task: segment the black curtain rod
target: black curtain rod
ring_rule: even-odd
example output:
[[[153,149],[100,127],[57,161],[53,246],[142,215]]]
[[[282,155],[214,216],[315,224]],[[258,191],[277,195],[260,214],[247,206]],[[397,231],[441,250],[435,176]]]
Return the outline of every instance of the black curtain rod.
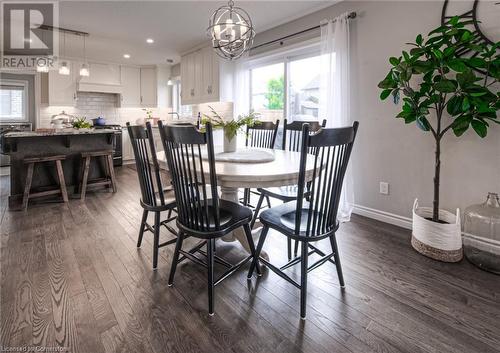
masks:
[[[254,46],[249,50],[252,50],[265,46],[278,42],[280,42],[280,45],[283,45],[283,41],[292,37],[311,31],[318,29],[321,27],[321,23],[320,25],[315,26],[289,35],[260,44],[256,46]],[[353,19],[356,18],[357,14],[356,12],[350,12],[348,16],[349,19]]]

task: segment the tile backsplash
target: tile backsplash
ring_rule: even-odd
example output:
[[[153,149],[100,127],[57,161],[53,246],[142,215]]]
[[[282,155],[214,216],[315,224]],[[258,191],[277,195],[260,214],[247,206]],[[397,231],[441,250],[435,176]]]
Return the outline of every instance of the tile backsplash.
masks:
[[[45,128],[50,126],[52,116],[63,112],[79,117],[85,117],[89,120],[96,118],[100,116],[104,118],[107,124],[119,124],[124,126],[126,122],[137,123],[146,117],[146,112],[140,108],[123,108],[119,107],[118,101],[120,97],[116,94],[85,92],[78,92],[75,106],[42,106],[40,110],[40,127]],[[153,116],[161,118],[163,120],[170,120],[172,116],[167,113],[171,112],[171,108],[152,108]]]
[[[50,127],[51,117],[62,112],[79,117],[85,117],[89,120],[96,118],[100,116],[104,118],[107,124],[118,124],[125,126],[126,122],[130,122],[134,124],[142,123],[147,113],[141,108],[125,108],[119,107],[119,102],[120,96],[116,94],[84,92],[78,92],[75,106],[42,106],[40,109],[40,123],[39,127],[44,128]],[[233,114],[233,104],[228,102],[215,102],[213,103],[194,105],[192,107],[192,118],[195,120],[199,111],[203,114],[211,115],[209,106],[211,107],[225,119],[230,119]],[[168,122],[173,119],[171,108],[150,108],[153,112],[153,117],[157,117]]]

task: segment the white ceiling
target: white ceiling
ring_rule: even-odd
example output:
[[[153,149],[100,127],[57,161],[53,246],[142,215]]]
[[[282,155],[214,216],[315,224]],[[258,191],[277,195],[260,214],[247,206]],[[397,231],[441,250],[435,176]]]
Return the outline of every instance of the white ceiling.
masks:
[[[209,18],[214,10],[227,2],[221,1],[187,1],[60,1],[60,11],[59,26],[90,33],[86,41],[88,59],[143,65],[161,64],[166,62],[166,58],[171,58],[178,62],[182,53],[209,40],[206,33]],[[268,29],[331,5],[335,2],[331,0],[311,1],[236,1],[236,5],[245,9],[250,15],[257,33]],[[66,35],[66,49],[61,41],[60,55],[70,57],[81,57],[83,50],[82,37]],[[154,44],[146,44],[146,38],[154,38]],[[124,59],[122,54],[131,54],[131,59]]]

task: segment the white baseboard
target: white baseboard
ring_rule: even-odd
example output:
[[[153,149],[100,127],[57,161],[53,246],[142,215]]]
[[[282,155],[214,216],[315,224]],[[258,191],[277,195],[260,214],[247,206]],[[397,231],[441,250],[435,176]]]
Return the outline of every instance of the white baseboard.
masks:
[[[383,211],[363,206],[359,205],[354,205],[353,213],[363,216],[381,221],[387,223],[402,227],[408,229],[412,229],[412,219],[410,218]]]

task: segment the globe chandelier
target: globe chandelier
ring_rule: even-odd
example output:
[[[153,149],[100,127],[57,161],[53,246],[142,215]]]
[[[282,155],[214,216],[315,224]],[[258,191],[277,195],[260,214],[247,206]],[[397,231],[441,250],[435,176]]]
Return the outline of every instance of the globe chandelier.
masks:
[[[250,17],[246,11],[239,7],[234,7],[234,2],[230,0],[227,6],[223,6],[219,8],[214,12],[209,21],[209,26],[207,29],[208,34],[211,38],[213,47],[217,55],[227,60],[235,60],[242,56],[252,45],[255,34]]]

